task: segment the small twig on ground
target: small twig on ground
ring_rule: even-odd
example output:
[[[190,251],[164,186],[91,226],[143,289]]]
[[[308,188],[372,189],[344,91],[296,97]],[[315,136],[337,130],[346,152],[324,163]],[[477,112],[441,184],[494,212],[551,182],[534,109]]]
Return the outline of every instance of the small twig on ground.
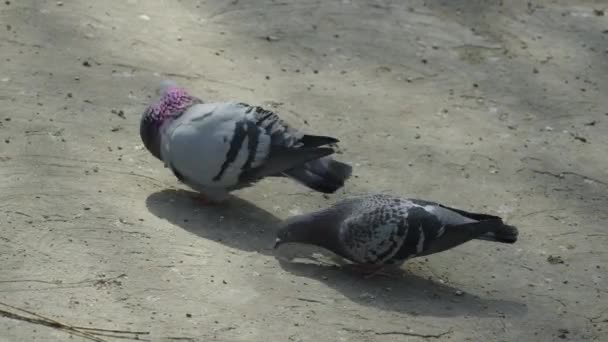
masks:
[[[47,281],[31,279],[23,279],[21,280],[0,280],[0,283],[10,283],[29,282],[33,282],[37,283],[50,284],[54,285],[63,284],[59,281]]]
[[[530,295],[542,297],[548,298],[558,303],[563,307],[566,308],[568,307],[563,300],[562,300],[546,294],[542,294],[528,293]]]
[[[506,264],[511,266],[520,267],[530,271],[534,271],[534,269],[528,266],[522,264],[506,262]]]
[[[554,209],[547,209],[534,211],[520,215],[514,216],[520,219],[531,216],[543,213],[550,212],[559,211],[563,211],[566,209],[564,208],[556,208]]]
[[[547,171],[528,168],[521,168],[516,171],[517,173],[524,170],[528,170],[533,173],[545,175],[560,179],[564,179],[565,175],[569,175],[578,177],[587,180],[592,181],[605,186],[608,186],[608,182],[607,182],[575,172],[569,171],[565,171],[558,173]]]
[[[32,318],[13,313],[0,309],[0,316],[2,316],[13,319],[28,322],[34,324],[38,324],[65,331],[71,334],[75,335],[97,342],[106,342],[106,340],[100,338],[86,332],[82,332],[67,325],[60,323],[56,323],[51,320],[42,319],[36,318]]]
[[[572,175],[580,177],[585,179],[590,180],[603,185],[608,186],[608,183],[604,181],[591,177],[581,174],[574,172],[566,171],[561,173],[567,175]]]
[[[112,333],[127,334],[143,335],[147,335],[151,334],[149,332],[141,331],[136,331],[116,330],[112,329],[94,328],[90,327],[72,326],[74,328],[82,330],[95,331]]]
[[[46,326],[53,328],[97,342],[106,342],[106,340],[94,335],[106,336],[127,339],[140,340],[137,335],[149,335],[149,332],[106,329],[82,327],[69,325],[41,315],[31,311],[0,302],[0,305],[19,311],[26,313],[37,318],[29,317],[0,309],[0,316]],[[110,335],[109,333],[113,334],[134,335],[134,337],[128,336]]]
[[[438,334],[422,334],[410,332],[393,331],[385,332],[375,332],[375,335],[400,335],[417,337],[426,338],[439,338],[445,335],[452,333],[452,329]]]
[[[309,302],[313,303],[326,304],[322,302],[317,300],[304,298],[298,297],[296,298],[294,298],[300,301]]]
[[[374,330],[370,329],[365,330],[361,330],[346,328],[342,329],[349,332],[362,333],[372,333],[377,336],[388,335],[397,335],[417,337],[424,338],[433,338],[435,339],[440,338],[453,332],[452,328],[447,331],[441,333],[435,334],[424,334],[411,332],[397,331],[378,332]]]

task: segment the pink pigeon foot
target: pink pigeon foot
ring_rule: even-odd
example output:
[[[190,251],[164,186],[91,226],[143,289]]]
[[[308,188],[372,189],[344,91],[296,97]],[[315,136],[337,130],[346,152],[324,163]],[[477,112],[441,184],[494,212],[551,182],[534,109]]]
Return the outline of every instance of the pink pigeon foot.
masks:
[[[198,196],[193,196],[193,200],[199,204],[205,206],[211,206],[218,205],[219,203],[212,200],[201,194],[196,195]]]

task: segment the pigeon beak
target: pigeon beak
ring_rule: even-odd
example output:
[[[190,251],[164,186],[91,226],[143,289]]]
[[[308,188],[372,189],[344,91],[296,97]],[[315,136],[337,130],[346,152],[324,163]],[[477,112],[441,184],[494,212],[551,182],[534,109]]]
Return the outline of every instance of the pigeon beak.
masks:
[[[280,238],[276,238],[275,243],[273,249],[277,249],[282,243],[282,240]]]

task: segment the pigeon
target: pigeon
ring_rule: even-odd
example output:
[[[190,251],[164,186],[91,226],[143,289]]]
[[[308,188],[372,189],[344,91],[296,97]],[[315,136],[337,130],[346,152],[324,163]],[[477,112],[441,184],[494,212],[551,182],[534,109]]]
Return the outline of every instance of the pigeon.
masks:
[[[148,106],[142,116],[140,124],[140,136],[146,149],[172,171],[178,180],[198,192],[202,203],[215,204],[224,201],[232,191],[251,186],[265,177],[288,177],[313,190],[324,193],[333,193],[343,186],[352,173],[352,166],[329,157],[336,152],[330,145],[334,145],[340,141],[334,137],[304,134],[286,123],[275,113],[260,107],[237,102],[206,103],[172,81],[166,80],[160,83],[157,101]]]
[[[324,248],[351,262],[351,266],[369,276],[381,272],[385,266],[400,266],[409,259],[445,251],[474,239],[512,244],[517,241],[518,231],[516,227],[505,224],[500,217],[484,214],[468,212],[425,200],[402,198],[384,194],[368,194],[343,200],[328,208],[316,212],[295,216],[287,219],[280,225],[274,247],[276,249],[284,243],[300,243],[313,245]]]

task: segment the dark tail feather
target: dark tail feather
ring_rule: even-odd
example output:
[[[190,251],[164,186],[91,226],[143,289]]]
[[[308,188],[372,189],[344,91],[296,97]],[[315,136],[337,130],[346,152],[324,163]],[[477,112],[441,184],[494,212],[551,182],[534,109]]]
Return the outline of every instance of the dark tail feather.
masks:
[[[318,147],[331,144],[335,144],[339,142],[339,140],[335,138],[331,137],[323,136],[308,135],[304,135],[300,140],[300,141],[304,146],[309,147]]]
[[[307,163],[301,167],[288,170],[285,174],[312,189],[324,193],[333,193],[344,186],[345,181],[352,175],[352,167],[344,163],[332,159],[328,157],[324,157]]]
[[[467,242],[474,239],[505,243],[513,243],[517,241],[518,231],[516,227],[510,226],[503,223],[501,219],[488,220],[456,225],[446,225],[444,229],[444,233],[434,240],[430,242],[429,248],[422,252],[417,254],[417,256],[429,255],[447,250]]]
[[[511,243],[509,244],[515,243],[518,239],[518,229],[514,226],[504,224],[500,224],[490,231],[487,232],[477,238],[477,239],[503,243]]]

